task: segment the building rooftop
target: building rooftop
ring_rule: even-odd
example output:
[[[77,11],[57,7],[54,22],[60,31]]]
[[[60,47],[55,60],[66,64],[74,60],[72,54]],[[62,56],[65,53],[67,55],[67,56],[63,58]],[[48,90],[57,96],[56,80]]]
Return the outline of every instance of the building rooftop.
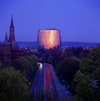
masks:
[[[48,28],[46,29],[43,30],[58,30],[60,29],[52,28]]]
[[[59,29],[51,28],[49,28],[47,29],[44,30],[57,30]]]

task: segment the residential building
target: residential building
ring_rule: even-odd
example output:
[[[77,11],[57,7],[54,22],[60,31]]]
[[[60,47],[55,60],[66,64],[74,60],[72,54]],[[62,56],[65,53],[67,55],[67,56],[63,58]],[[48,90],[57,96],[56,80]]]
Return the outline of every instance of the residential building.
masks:
[[[12,44],[10,44],[4,45],[0,44],[0,61],[4,61],[2,62],[7,63],[20,57],[25,55],[25,51],[21,50],[20,50],[17,48],[12,48]]]

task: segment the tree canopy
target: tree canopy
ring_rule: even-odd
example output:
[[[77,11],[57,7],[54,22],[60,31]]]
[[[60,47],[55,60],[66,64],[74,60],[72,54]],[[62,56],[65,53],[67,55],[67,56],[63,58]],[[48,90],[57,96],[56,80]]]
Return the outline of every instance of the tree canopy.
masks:
[[[96,100],[99,101],[100,99],[100,95],[99,97],[100,93],[100,48],[96,47],[92,49],[89,54],[87,58],[83,58],[80,63],[80,70],[78,71],[77,72],[74,76],[73,83],[72,82],[73,88],[78,96],[78,97],[83,98],[84,101],[92,101]]]
[[[12,61],[12,62],[9,63],[9,66],[11,66],[15,68],[16,70],[20,70],[21,72],[22,73],[23,73],[25,77],[28,76],[28,75],[32,70],[38,61],[38,57],[34,55],[30,55],[32,56],[24,56]]]
[[[0,63],[0,69],[3,65],[2,61],[1,60]]]
[[[79,65],[80,61],[77,57],[71,56],[73,57],[67,57],[63,60],[58,63],[56,69],[55,68],[57,75],[61,76],[65,79],[66,79],[69,84],[71,84],[71,83],[73,79],[73,77],[77,70],[79,70]]]
[[[9,68],[2,69],[2,71],[0,73],[0,101],[27,101],[28,96],[29,92],[28,86],[23,82],[25,82],[25,78],[19,71],[15,71],[12,67],[7,67]]]

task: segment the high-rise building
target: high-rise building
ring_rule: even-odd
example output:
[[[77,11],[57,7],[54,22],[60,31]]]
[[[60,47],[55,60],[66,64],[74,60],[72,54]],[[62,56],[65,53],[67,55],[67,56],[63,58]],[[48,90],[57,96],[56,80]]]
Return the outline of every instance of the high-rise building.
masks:
[[[39,47],[44,47],[46,49],[55,48],[53,47],[58,47],[59,52],[61,49],[61,43],[60,30],[54,29],[46,29],[44,30],[38,30],[38,50],[39,52]]]
[[[8,40],[7,31],[5,37],[4,45],[11,44],[12,44],[12,48],[17,48],[18,46],[17,42],[16,44],[15,42],[15,38],[14,29],[13,21],[13,17],[11,17],[10,32],[9,37],[9,38]]]

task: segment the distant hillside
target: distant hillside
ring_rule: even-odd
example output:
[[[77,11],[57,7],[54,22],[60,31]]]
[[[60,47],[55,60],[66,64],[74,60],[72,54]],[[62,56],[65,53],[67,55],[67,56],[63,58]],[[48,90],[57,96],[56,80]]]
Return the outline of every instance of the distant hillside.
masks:
[[[72,47],[70,46],[76,47],[80,46],[87,47],[92,47],[93,45],[93,47],[97,45],[98,44],[100,43],[94,43],[80,42],[61,42],[61,47],[66,47],[67,46]],[[30,47],[35,46],[37,47],[37,42],[23,42],[19,41],[17,42],[20,47],[32,46]],[[0,41],[1,44],[3,44],[3,41]]]

